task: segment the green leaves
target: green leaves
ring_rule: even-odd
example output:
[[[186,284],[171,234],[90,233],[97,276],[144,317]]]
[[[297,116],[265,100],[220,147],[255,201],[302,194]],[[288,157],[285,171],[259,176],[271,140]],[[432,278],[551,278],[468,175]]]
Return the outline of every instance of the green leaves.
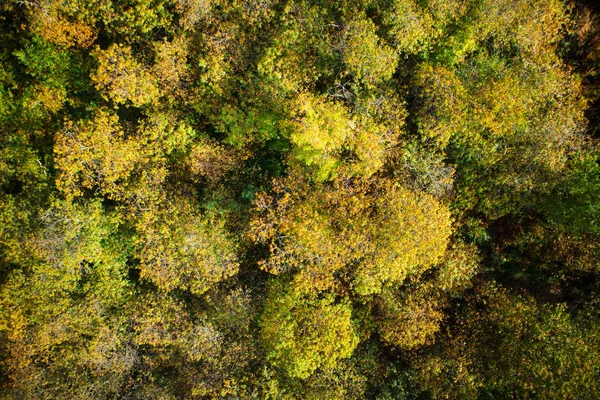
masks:
[[[25,67],[25,71],[34,78],[52,87],[59,88],[63,88],[66,86],[68,69],[70,58],[69,53],[51,44],[36,36],[29,41],[25,41],[21,49],[13,53]]]
[[[572,161],[573,169],[558,186],[552,197],[548,197],[540,207],[541,211],[547,214],[553,223],[560,225],[566,232],[578,234],[600,234],[600,205],[598,201],[600,194],[600,168],[597,157],[594,153]]]

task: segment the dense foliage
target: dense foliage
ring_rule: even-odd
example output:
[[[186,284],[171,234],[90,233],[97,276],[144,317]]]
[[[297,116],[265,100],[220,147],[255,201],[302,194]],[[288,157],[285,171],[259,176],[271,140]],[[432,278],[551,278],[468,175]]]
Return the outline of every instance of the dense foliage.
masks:
[[[4,0],[0,6],[0,398],[13,399],[600,399],[600,112],[600,17],[581,3],[567,4],[559,0],[248,0]]]

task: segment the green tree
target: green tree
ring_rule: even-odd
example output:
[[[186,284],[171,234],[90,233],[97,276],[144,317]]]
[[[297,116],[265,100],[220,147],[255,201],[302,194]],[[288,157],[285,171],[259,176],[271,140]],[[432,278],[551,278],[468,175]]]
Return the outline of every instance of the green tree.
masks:
[[[487,284],[478,288],[460,315],[456,324],[438,345],[438,350],[416,364],[421,371],[420,381],[432,394],[434,398],[460,397],[465,398],[496,397],[552,398],[568,399],[574,396],[584,399],[591,399],[598,396],[598,372],[595,367],[599,356],[597,327],[590,323],[594,317],[585,313],[575,318],[571,317],[565,305],[538,305],[531,297],[512,294],[505,289],[494,284]]]

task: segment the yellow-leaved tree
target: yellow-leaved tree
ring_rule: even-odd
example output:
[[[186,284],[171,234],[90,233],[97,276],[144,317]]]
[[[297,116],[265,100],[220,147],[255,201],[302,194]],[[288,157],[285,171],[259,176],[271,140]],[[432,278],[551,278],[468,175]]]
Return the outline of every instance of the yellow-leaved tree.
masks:
[[[287,178],[275,183],[273,194],[260,193],[256,201],[256,213],[252,223],[252,234],[255,240],[270,245],[270,258],[261,262],[261,267],[272,273],[298,272],[297,279],[301,285],[323,289],[330,289],[342,283],[361,295],[376,293],[388,282],[402,282],[406,277],[419,274],[439,261],[444,254],[451,230],[450,226],[451,220],[448,210],[429,194],[411,192],[389,180],[367,180],[355,178],[339,178],[329,184],[311,183],[301,176],[292,174]]]
[[[141,276],[149,279],[161,289],[167,291],[177,288],[187,290],[197,295],[204,293],[213,285],[237,273],[238,267],[235,253],[236,247],[235,243],[227,233],[222,222],[215,217],[208,217],[200,214],[194,207],[194,203],[184,197],[169,198],[160,207],[142,212],[137,219],[136,226],[138,234],[135,240],[137,251],[137,255],[140,259]]]
[[[267,352],[267,358],[277,366],[285,370],[290,377],[307,378],[318,368],[333,368],[339,359],[350,357],[359,340],[353,328],[351,308],[347,300],[336,300],[335,294],[299,293],[284,278],[272,281],[260,321],[261,333]]]
[[[96,88],[99,90],[105,100],[111,100],[116,104],[125,104],[129,102],[136,107],[141,107],[152,103],[156,101],[159,95],[158,83],[149,70],[134,57],[130,46],[113,44],[108,49],[104,50],[96,48],[93,53],[98,62],[98,67],[92,78]]]

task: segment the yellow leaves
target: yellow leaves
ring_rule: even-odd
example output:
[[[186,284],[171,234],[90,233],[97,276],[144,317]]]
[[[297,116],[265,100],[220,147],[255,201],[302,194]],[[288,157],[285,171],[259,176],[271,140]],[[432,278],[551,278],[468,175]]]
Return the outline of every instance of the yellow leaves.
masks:
[[[207,139],[202,139],[193,145],[188,159],[185,161],[190,171],[194,176],[203,177],[211,181],[215,181],[221,178],[226,174],[237,167],[241,161],[248,156],[243,152],[241,154]]]
[[[290,125],[291,133],[291,140],[294,146],[293,158],[310,167],[314,172],[314,178],[320,181],[324,181],[335,178],[340,172],[344,171],[368,178],[379,170],[384,164],[387,148],[395,142],[384,122],[377,122],[376,118],[368,116],[368,112],[357,116],[352,116],[347,108],[341,103],[333,101],[325,96],[316,96],[304,93],[294,101],[294,119]],[[402,125],[403,121],[397,122],[393,125]],[[385,99],[381,99],[380,103],[385,103]]]
[[[267,271],[277,274],[289,271],[298,271],[297,279],[299,287],[325,289],[329,290],[339,287],[340,283],[332,277],[342,271],[352,277],[351,288],[360,295],[378,293],[387,282],[400,282],[410,275],[419,274],[439,261],[444,254],[451,230],[449,212],[431,196],[424,194],[417,194],[386,181],[373,182],[358,179],[340,178],[334,181],[332,185],[310,184],[297,177],[292,176],[275,188],[275,197],[259,194],[256,202],[258,214],[251,222],[251,232],[255,241],[270,244],[271,257],[260,264]]]
[[[140,259],[141,276],[154,282],[161,290],[168,291],[178,288],[188,290],[197,295],[204,293],[215,284],[237,273],[238,266],[235,255],[235,244],[226,233],[221,221],[201,216],[193,207],[193,203],[183,198],[177,198],[157,209],[149,210],[141,214],[136,222],[139,236],[136,241],[137,255]]]
[[[340,148],[345,139],[351,134],[354,124],[350,119],[348,114],[343,105],[308,95],[303,95],[298,98],[299,113],[302,117],[302,133],[293,135],[292,140],[300,146],[305,146],[325,152]]]
[[[189,71],[187,65],[188,50],[186,41],[180,37],[171,42],[163,41],[155,44],[155,62],[152,68],[152,72],[160,85],[163,92],[177,92],[178,87],[188,78]]]
[[[139,315],[135,329],[135,340],[137,345],[146,345],[157,348],[164,347],[175,344],[179,341],[183,333],[189,329],[190,321],[186,318],[187,316],[182,304],[172,299],[171,297],[155,294],[141,297],[141,307],[137,310]]]
[[[439,329],[444,316],[439,299],[427,292],[417,291],[410,292],[402,296],[391,290],[386,290],[381,295],[378,302],[380,313],[378,320],[379,332],[383,340],[392,345],[404,350],[411,350],[432,342],[433,336]]]
[[[104,214],[100,201],[88,202],[86,206],[65,202],[57,202],[41,216],[42,228],[36,241],[36,249],[37,255],[48,263],[62,274],[72,274],[77,279],[84,263],[104,263],[109,265],[115,262],[110,251],[104,248],[101,244],[112,233],[116,231],[119,220],[114,216]]]
[[[597,375],[588,366],[598,364],[597,336],[596,329],[569,314],[565,304],[552,305],[538,304],[532,296],[516,295],[492,282],[475,287],[472,294],[466,297],[466,305],[458,317],[453,329],[442,337],[443,343],[439,351],[426,356],[426,362],[415,365],[421,370],[418,378],[424,386],[432,391],[433,398],[478,398],[477,393],[480,389],[498,393],[509,393],[522,398],[537,396],[545,398],[570,399],[574,393],[587,393],[591,399],[598,393]],[[580,310],[580,317],[595,318]]]
[[[289,180],[275,185],[275,198],[263,193],[257,195],[256,205],[261,215],[251,221],[251,233],[254,240],[269,244],[271,255],[270,259],[260,262],[261,268],[275,274],[279,274],[300,267],[313,264],[322,268],[326,266],[328,270],[334,270],[339,267],[339,258],[336,254],[335,238],[327,216],[315,196],[310,195],[311,188],[303,179]]]
[[[148,157],[158,161],[176,151],[185,152],[190,146],[195,135],[194,131],[190,126],[185,123],[177,121],[174,117],[168,114],[154,113],[149,115],[148,119],[141,122],[138,131],[138,140],[144,147],[144,152]]]
[[[0,329],[6,333],[7,339],[13,342],[17,342],[25,339],[29,320],[26,309],[22,308],[18,302],[20,292],[25,284],[27,278],[20,272],[14,272],[9,275],[6,283],[4,283],[0,292]]]
[[[511,40],[519,47],[527,58],[535,63],[544,64],[555,63],[557,59],[554,52],[557,40],[561,36],[559,32],[567,21],[563,3],[557,0],[543,0],[532,2],[525,0],[512,1],[502,0],[486,0],[481,5],[481,10],[478,36],[484,37],[490,34],[494,34],[501,40]]]
[[[120,338],[117,330],[103,326],[95,337],[91,341],[84,357],[85,362],[97,377],[115,373],[120,374],[126,373],[133,368],[137,360],[136,350],[130,347]]]
[[[350,73],[359,80],[370,86],[389,80],[395,71],[398,62],[396,53],[392,48],[382,43],[375,32],[377,28],[373,22],[362,14],[360,17],[354,19],[348,24],[345,34],[345,39],[343,43],[343,59]]]
[[[130,102],[136,107],[141,107],[155,102],[159,96],[159,92],[155,78],[151,75],[150,71],[136,60],[133,55],[129,46],[113,44],[107,50],[103,50],[96,48],[93,53],[98,62],[98,68],[92,76],[92,80],[97,88],[101,93],[105,100],[111,100],[118,104],[123,104]]]
[[[260,321],[261,333],[268,352],[267,356],[272,363],[285,370],[290,377],[306,379],[318,368],[333,368],[339,359],[350,357],[358,343],[351,319],[351,310],[347,301],[336,302],[335,296],[327,294],[318,295],[314,294],[300,295],[286,283],[275,281],[270,288],[267,302]]]
[[[66,47],[81,47],[85,48],[90,46],[96,38],[96,29],[82,21],[76,20],[72,21],[61,15],[53,15],[40,9],[40,11],[35,13],[32,22],[32,29],[47,41]]]
[[[90,22],[85,12],[82,12],[77,6],[75,1],[63,0],[57,0],[53,1],[44,1],[38,2],[37,6],[31,8],[30,25],[31,30],[49,42],[66,47],[80,47],[85,48],[90,46],[96,38],[96,29]],[[87,4],[86,7],[94,8],[96,5]]]
[[[101,375],[123,371],[129,367],[117,357],[123,352],[115,331],[107,330],[107,325],[115,328],[115,321],[107,322],[109,309],[122,304],[127,295],[124,289],[123,269],[108,272],[119,267],[120,261],[104,243],[115,226],[107,227],[98,204],[85,208],[77,205],[57,204],[45,215],[38,241],[40,249],[36,262],[26,275],[16,270],[7,277],[7,281],[0,290],[0,316],[0,326],[6,329],[12,356],[6,367],[18,386],[30,389],[40,384],[45,372],[51,374],[56,372],[48,366],[62,370],[75,371],[82,366],[91,367],[93,372]],[[86,294],[86,301],[82,301],[82,294]]]
[[[209,15],[213,0],[177,0],[175,3],[175,8],[180,14],[181,12],[180,25],[187,30],[192,30],[197,22],[198,22]]]
[[[545,64],[556,62],[555,48],[560,29],[565,23],[564,5],[558,0],[544,0],[533,2],[526,0],[487,0],[476,3],[453,0],[434,0],[424,3],[412,0],[394,0],[392,5],[383,15],[383,19],[390,28],[389,32],[399,53],[406,55],[425,52],[434,49],[436,45],[442,44],[444,51],[454,55],[454,61],[461,61],[489,38],[502,45],[515,45],[523,55],[534,63]],[[449,55],[439,53],[435,56],[447,57]]]
[[[2,254],[1,258],[2,262],[25,266],[31,263],[31,252],[35,242],[34,236],[29,228],[34,220],[35,210],[30,209],[33,207],[27,207],[28,203],[23,204],[18,197],[4,194],[0,196],[0,246],[2,246]],[[0,163],[0,172],[4,168]]]
[[[411,350],[433,343],[434,336],[439,330],[444,318],[443,310],[447,305],[448,294],[456,296],[471,285],[471,279],[478,267],[478,259],[475,245],[467,245],[461,242],[456,242],[451,244],[439,265],[432,270],[436,272],[431,279],[427,279],[420,282],[412,288],[404,291],[398,290],[398,286],[391,285],[383,289],[379,295],[374,298],[377,309],[376,320],[379,334],[384,341],[393,346],[403,350]]]
[[[471,278],[474,276],[478,269],[479,258],[476,246],[472,244],[466,244],[462,242],[454,242],[448,249],[447,253],[438,270],[433,283],[437,289],[451,293],[459,293],[463,290],[471,286]]]
[[[153,115],[139,125],[137,135],[130,134],[126,137],[115,115],[100,110],[93,119],[76,124],[67,122],[65,129],[58,136],[55,148],[57,166],[60,172],[56,184],[69,199],[82,196],[86,190],[120,202],[127,211],[124,215],[128,221],[133,223],[138,231],[136,256],[140,258],[142,277],[149,278],[161,289],[167,291],[180,288],[199,294],[203,293],[214,284],[235,274],[237,270],[233,244],[225,233],[223,225],[220,221],[201,216],[192,203],[185,199],[177,197],[169,202],[163,185],[167,175],[167,156],[176,151],[184,151],[190,145],[194,132],[186,124],[177,124],[165,115]]]
[[[295,125],[291,138],[292,142],[297,146],[296,157],[309,166],[315,164],[316,175],[321,181],[335,175],[334,169],[338,162],[336,153],[340,151],[346,139],[351,136],[355,125],[349,116],[347,111],[342,105],[313,96],[306,94],[298,97],[297,103],[299,118]]]
[[[198,81],[204,85],[199,87],[199,96],[203,97],[207,94],[220,96],[227,95],[226,91],[228,88],[226,84],[228,76],[231,72],[232,68],[226,54],[225,49],[215,40],[206,42],[206,54],[202,55],[198,61],[198,65],[200,70]]]
[[[31,98],[26,102],[26,106],[32,110],[39,107],[53,113],[59,111],[63,106],[66,100],[66,96],[67,94],[65,89],[61,87],[61,88],[52,87],[47,85],[37,84],[31,88]]]
[[[167,29],[169,28],[170,23],[165,5],[166,1],[162,0],[129,0],[125,2],[112,5],[112,9],[104,14],[104,18],[108,29],[112,31],[116,36],[123,38],[131,39],[142,36],[149,33],[158,28]]]
[[[457,173],[459,201],[463,202],[461,207],[478,207],[480,211],[496,217],[528,203],[527,196],[548,191],[552,181],[564,170],[569,152],[582,144],[577,135],[580,131],[585,102],[581,96],[580,83],[559,63],[539,65],[526,60],[507,61],[495,55],[479,54],[457,66],[454,71],[442,66],[421,66],[416,78],[423,104],[419,109],[417,118],[420,132],[425,139],[433,139],[440,150],[451,149]]]
[[[451,220],[449,211],[430,195],[424,194],[417,194],[401,187],[397,187],[390,182],[382,182],[378,188],[380,195],[375,199],[376,221],[371,221],[367,229],[373,229],[371,239],[375,245],[374,250],[357,269],[354,290],[361,295],[378,293],[385,282],[400,282],[412,274],[419,274],[439,261],[445,252],[451,230]]]
[[[92,119],[75,123],[68,121],[62,131],[57,134],[55,148],[56,162],[59,172],[56,182],[57,186],[67,198],[79,197],[87,193],[93,192],[114,200],[127,202],[136,209],[146,209],[161,201],[163,196],[160,189],[167,176],[167,157],[175,151],[185,152],[190,145],[195,132],[184,123],[179,123],[168,116],[159,114],[152,115],[138,126],[137,131],[126,134],[119,122],[118,116],[108,111],[98,110]]]
[[[84,190],[99,189],[104,195],[116,199],[122,199],[127,195],[123,184],[129,177],[140,157],[140,145],[132,139],[125,139],[123,130],[119,124],[117,116],[104,111],[98,111],[93,120],[77,123],[67,122],[64,129],[56,135],[56,143],[54,148],[57,167],[60,172],[56,182],[58,188],[69,198],[81,196]]]
[[[391,27],[390,32],[393,36],[395,45],[400,53],[416,53],[427,48],[430,44],[441,32],[435,29],[434,20],[432,15],[421,8],[416,1],[410,0],[395,0],[392,9],[384,15],[385,20]]]
[[[425,64],[419,67],[416,77],[415,84],[421,88],[424,105],[419,109],[419,131],[426,137],[433,139],[440,149],[444,149],[454,134],[466,128],[463,118],[466,118],[465,107],[468,94],[458,76],[452,71],[444,67],[435,67]]]
[[[386,136],[383,126],[364,121],[365,125],[361,124],[360,128],[356,133],[351,143],[351,147],[355,152],[357,159],[351,167],[351,171],[355,171],[359,176],[370,177],[382,168],[384,164],[387,148],[390,143],[386,142]]]
[[[297,30],[286,30],[279,35],[275,40],[274,45],[266,49],[257,65],[257,69],[265,81],[275,85],[284,95],[297,93],[303,85],[309,83],[315,79],[316,72],[314,66],[306,62],[307,54],[301,51],[307,43],[302,43],[301,33]]]

